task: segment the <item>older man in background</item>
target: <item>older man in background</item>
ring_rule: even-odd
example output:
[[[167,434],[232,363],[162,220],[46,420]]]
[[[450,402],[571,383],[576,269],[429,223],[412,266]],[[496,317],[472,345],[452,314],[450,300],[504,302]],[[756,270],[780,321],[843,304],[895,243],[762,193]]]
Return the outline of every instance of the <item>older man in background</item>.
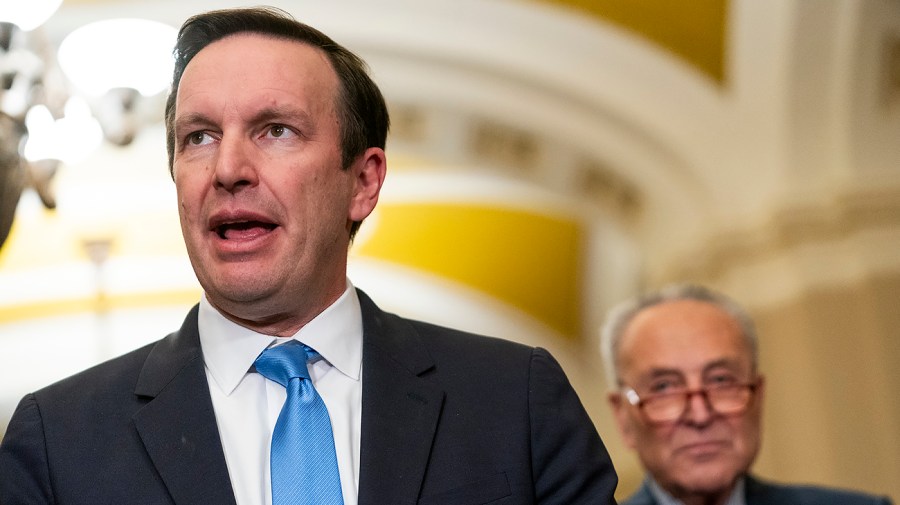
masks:
[[[635,450],[648,475],[642,486],[624,505],[729,505],[830,504],[841,505],[890,504],[890,499],[848,491],[809,486],[789,486],[762,481],[748,473],[760,447],[761,412],[766,383],[758,368],[758,347],[754,323],[744,309],[725,296],[700,286],[676,285],[622,303],[610,312],[602,332],[602,346],[610,386],[616,388],[607,396],[621,433],[627,445]]]

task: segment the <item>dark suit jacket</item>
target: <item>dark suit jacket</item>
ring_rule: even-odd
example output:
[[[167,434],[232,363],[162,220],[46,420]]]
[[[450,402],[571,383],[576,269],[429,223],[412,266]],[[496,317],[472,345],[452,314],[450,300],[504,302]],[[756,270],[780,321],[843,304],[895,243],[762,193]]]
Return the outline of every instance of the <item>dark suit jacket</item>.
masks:
[[[851,491],[811,486],[785,485],[762,481],[749,475],[745,480],[746,505],[890,505],[891,501],[886,497],[879,497]],[[658,505],[646,483],[635,494],[624,501],[621,505]]]
[[[380,310],[360,291],[364,326],[362,410],[359,505],[428,504],[611,504],[617,480],[609,455],[559,365],[546,351],[401,318]],[[166,338],[26,396],[17,408],[0,448],[0,505],[57,503],[95,505],[146,504],[235,504],[207,383],[198,335],[196,306],[188,315],[181,329]]]

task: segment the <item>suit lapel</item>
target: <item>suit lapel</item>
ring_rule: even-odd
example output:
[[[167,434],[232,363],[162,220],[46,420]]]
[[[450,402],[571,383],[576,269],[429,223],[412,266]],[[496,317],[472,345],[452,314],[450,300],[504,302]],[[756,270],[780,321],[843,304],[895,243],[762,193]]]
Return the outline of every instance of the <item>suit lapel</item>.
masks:
[[[411,504],[417,501],[422,484],[444,398],[444,391],[421,375],[434,367],[433,363],[414,329],[404,320],[380,311],[366,295],[359,291],[364,328],[362,410],[359,505],[372,505],[384,503]]]
[[[233,505],[235,501],[227,469],[206,379],[197,326],[197,306],[188,315],[181,329],[157,343],[145,362],[135,390],[136,395],[153,398],[133,417],[136,428],[153,463],[176,504],[183,505],[202,503]]]

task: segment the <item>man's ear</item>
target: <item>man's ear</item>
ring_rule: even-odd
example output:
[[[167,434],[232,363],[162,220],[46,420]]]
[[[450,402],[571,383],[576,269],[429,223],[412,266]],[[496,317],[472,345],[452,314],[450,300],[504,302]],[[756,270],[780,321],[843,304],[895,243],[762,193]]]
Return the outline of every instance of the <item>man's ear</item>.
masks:
[[[351,221],[360,222],[369,215],[375,208],[386,174],[386,156],[382,148],[373,147],[367,149],[350,167],[355,179],[355,185],[348,216]]]
[[[613,391],[608,393],[607,398],[616,421],[617,426],[625,444],[631,449],[635,449],[635,440],[633,423],[635,421],[630,411],[630,406],[619,391]]]

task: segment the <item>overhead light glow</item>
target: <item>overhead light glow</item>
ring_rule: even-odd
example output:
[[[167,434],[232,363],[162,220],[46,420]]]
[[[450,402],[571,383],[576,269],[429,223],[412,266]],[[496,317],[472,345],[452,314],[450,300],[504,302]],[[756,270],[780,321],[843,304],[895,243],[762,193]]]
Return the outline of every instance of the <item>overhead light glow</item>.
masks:
[[[55,120],[45,105],[39,105],[31,108],[26,116],[26,124],[29,134],[24,150],[24,155],[27,160],[32,161],[47,159],[55,159],[67,163],[74,163],[83,159],[102,143],[103,135],[99,123],[92,117],[87,103],[79,97],[72,97],[65,104],[65,117]]]
[[[87,24],[73,31],[61,43],[58,53],[59,65],[72,83],[84,93],[98,97],[113,88],[132,88],[147,96],[155,95],[166,89],[171,79],[174,62],[172,53],[177,33],[175,28],[166,24],[144,19],[112,19]]]
[[[63,0],[5,0],[0,3],[0,22],[8,22],[14,24],[24,31],[31,31],[45,22],[56,12]]]

